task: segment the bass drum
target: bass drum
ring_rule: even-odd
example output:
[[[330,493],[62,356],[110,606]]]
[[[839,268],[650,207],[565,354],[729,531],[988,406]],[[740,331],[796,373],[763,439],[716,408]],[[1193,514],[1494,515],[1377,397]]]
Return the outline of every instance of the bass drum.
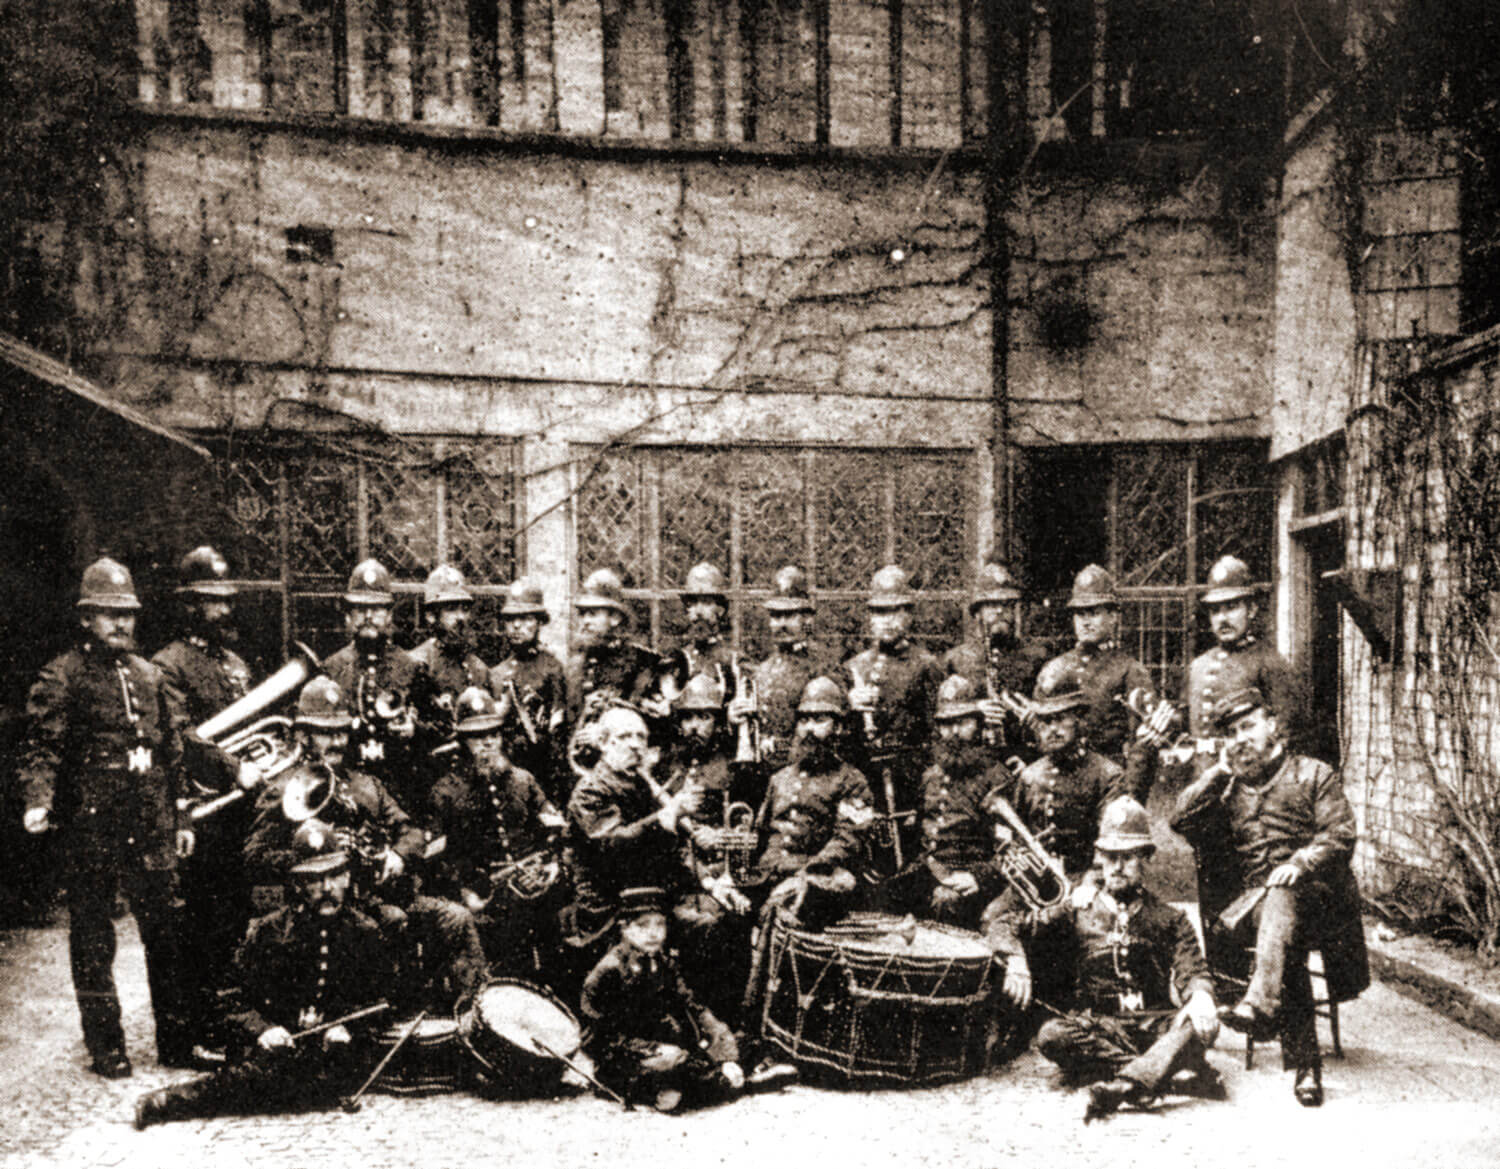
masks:
[[[981,1073],[985,1065],[985,1035],[992,996],[992,953],[979,934],[951,926],[858,912],[820,934],[795,928],[779,916],[773,924],[767,960],[769,974],[761,1020],[763,1037],[808,1073],[844,1083],[918,1085],[958,1080]]]
[[[457,1040],[457,1023],[450,1018],[423,1018],[371,1087],[384,1093],[405,1096],[427,1096],[455,1091],[460,1084],[465,1062]],[[378,1034],[378,1056],[382,1056],[399,1041],[410,1025],[409,1018],[386,1028]]]
[[[578,1061],[583,1032],[576,1017],[554,994],[540,986],[514,979],[493,979],[479,991],[469,1009],[458,1020],[458,1040],[475,1065],[486,1086],[501,1094],[519,1096],[549,1095],[555,1093],[567,1066],[548,1052]]]

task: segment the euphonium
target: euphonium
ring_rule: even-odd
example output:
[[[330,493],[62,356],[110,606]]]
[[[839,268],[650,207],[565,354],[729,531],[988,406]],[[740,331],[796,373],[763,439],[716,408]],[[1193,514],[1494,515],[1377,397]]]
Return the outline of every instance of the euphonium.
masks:
[[[1066,902],[1072,891],[1071,883],[1061,865],[1044,847],[1010,804],[996,792],[985,798],[984,808],[1004,822],[1009,834],[1002,834],[998,824],[995,832],[1000,842],[998,866],[1001,877],[1031,909],[1038,912],[1060,906]]]
[[[241,725],[268,709],[304,683],[316,670],[319,660],[310,649],[301,643],[294,643],[294,656],[279,670],[245,695],[192,730],[190,734],[245,762],[252,762],[258,767],[261,785],[279,775],[299,761],[301,750],[294,740],[291,720],[276,716],[263,717],[247,726]],[[182,806],[189,809],[192,821],[200,820],[243,798],[249,789],[238,788],[224,794],[192,779],[200,799],[184,801]]]

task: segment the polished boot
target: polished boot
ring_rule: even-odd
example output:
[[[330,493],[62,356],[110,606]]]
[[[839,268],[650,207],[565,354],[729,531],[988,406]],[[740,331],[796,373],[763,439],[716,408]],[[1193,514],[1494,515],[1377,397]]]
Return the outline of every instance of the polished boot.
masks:
[[[1321,1078],[1321,1064],[1301,1067],[1296,1070],[1294,1084],[1294,1097],[1301,1106],[1309,1108],[1321,1106],[1325,1100]]]
[[[1136,1082],[1125,1078],[1116,1078],[1092,1084],[1088,1090],[1089,1102],[1083,1118],[1085,1124],[1114,1113],[1126,1102],[1138,1104],[1149,1101],[1152,1095]]]
[[[161,1089],[147,1093],[139,1097],[135,1105],[133,1123],[137,1132],[152,1125],[182,1118],[183,1114],[180,1102],[170,1089]]]
[[[123,1050],[101,1052],[92,1059],[91,1070],[96,1074],[108,1079],[121,1079],[130,1077],[133,1072],[132,1064]]]

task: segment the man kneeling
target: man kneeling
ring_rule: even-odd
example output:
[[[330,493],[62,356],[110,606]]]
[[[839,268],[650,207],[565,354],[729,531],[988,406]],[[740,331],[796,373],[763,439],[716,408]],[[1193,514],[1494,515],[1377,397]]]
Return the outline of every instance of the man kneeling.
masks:
[[[1107,1115],[1126,1103],[1142,1105],[1170,1089],[1223,1100],[1223,1082],[1205,1058],[1219,1031],[1212,981],[1192,924],[1185,914],[1160,900],[1143,885],[1144,870],[1154,850],[1145,810],[1134,798],[1122,796],[1105,807],[1095,848],[1103,885],[1086,883],[1076,888],[1059,924],[1072,933],[1074,958],[1065,1011],[1041,1025],[1036,1047],[1074,1083],[1092,1081],[1085,1121]],[[1028,1004],[1029,979],[1012,979],[1012,970],[1025,965],[1024,952],[1013,934],[1005,948],[1007,961],[1006,993],[1023,1008]],[[1173,1081],[1178,1072],[1188,1073],[1184,1082]]]

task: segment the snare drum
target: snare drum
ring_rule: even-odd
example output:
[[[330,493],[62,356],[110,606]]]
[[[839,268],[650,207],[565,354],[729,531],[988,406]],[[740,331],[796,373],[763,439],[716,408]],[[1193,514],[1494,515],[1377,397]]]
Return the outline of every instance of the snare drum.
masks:
[[[453,1091],[459,1085],[463,1062],[457,1042],[457,1024],[451,1018],[423,1018],[371,1087],[393,1095],[424,1096]],[[409,1019],[394,1024],[380,1032],[377,1039],[381,1056],[401,1039],[410,1025]]]
[[[767,959],[769,975],[762,1011],[762,1035],[795,1063],[849,1082],[917,1085],[962,1079],[983,1072],[986,1019],[992,988],[992,952],[979,934],[954,927],[857,912],[823,933],[795,929],[779,916],[773,924]]]
[[[567,1059],[577,1058],[581,1042],[581,1028],[574,1014],[551,992],[536,985],[512,979],[494,979],[478,992],[470,1008],[458,1021],[458,1040],[493,1086],[518,1095],[546,1094],[554,1090],[566,1068],[561,1062],[542,1052],[541,1045]]]

